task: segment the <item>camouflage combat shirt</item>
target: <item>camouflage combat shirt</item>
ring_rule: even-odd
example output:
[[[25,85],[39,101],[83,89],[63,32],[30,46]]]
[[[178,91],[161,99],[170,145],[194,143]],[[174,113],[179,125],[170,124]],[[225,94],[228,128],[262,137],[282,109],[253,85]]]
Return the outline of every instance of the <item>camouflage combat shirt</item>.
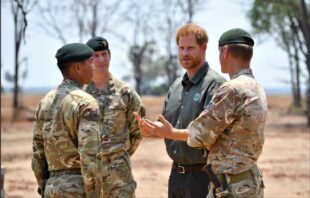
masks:
[[[85,91],[91,94],[91,95],[98,100],[101,111],[101,114],[104,118],[101,124],[102,126],[100,135],[101,143],[101,154],[108,155],[123,151],[127,152],[131,155],[135,152],[142,138],[142,136],[139,130],[138,124],[133,115],[133,112],[136,112],[142,116],[146,115],[145,114],[145,110],[139,97],[137,93],[127,84],[119,80],[110,74],[108,84],[104,90],[98,90],[93,82],[85,86]]]
[[[238,174],[245,171],[255,166],[258,158],[262,151],[264,140],[264,136],[263,132],[267,113],[267,103],[265,93],[262,87],[256,82],[250,69],[245,69],[240,71],[220,87],[205,110],[201,113],[199,117],[188,126],[189,132],[188,145],[195,147],[206,147],[209,151],[208,160],[208,164],[212,164],[213,172],[218,173]]]
[[[68,79],[64,79],[62,84],[50,91],[40,102],[37,108],[36,119],[34,124],[33,149],[32,167],[38,183],[41,188],[42,184],[42,172],[45,159],[48,161],[48,171],[75,169],[81,168],[81,172],[83,177],[85,190],[88,195],[94,192],[95,185],[94,182],[96,162],[96,155],[98,151],[99,139],[98,135],[99,131],[99,107],[97,101],[90,95],[82,90],[77,83]]]

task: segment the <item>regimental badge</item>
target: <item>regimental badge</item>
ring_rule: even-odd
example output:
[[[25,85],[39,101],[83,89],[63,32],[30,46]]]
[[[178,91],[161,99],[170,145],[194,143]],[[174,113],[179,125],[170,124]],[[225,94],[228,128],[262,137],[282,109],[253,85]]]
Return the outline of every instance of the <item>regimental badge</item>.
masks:
[[[105,49],[107,46],[107,42],[106,41],[102,41],[102,43]]]
[[[195,94],[193,98],[194,101],[199,101],[201,96],[200,93],[195,93]]]

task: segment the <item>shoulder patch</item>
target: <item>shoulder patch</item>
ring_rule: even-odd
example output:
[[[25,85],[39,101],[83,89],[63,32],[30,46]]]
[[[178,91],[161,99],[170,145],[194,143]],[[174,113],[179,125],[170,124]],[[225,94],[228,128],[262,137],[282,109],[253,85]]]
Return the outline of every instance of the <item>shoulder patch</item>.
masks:
[[[93,121],[98,122],[100,120],[100,116],[98,112],[99,111],[91,110],[85,115],[85,118],[89,121]]]

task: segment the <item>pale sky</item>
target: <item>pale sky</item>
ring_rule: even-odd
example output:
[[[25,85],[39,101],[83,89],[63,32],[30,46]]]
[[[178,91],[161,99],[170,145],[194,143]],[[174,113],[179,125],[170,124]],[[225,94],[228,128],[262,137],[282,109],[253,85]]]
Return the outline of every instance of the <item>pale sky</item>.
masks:
[[[225,0],[208,0],[205,10],[200,11],[194,18],[194,22],[203,27],[207,30],[209,37],[208,50],[207,48],[206,59],[214,70],[220,72],[220,67],[218,57],[218,39],[223,32],[231,28],[239,27],[251,32],[251,28],[250,23],[245,15],[245,7],[234,3],[237,1]],[[27,55],[28,59],[28,78],[22,83],[23,87],[53,87],[61,83],[62,77],[56,63],[55,54],[58,48],[62,46],[61,42],[54,38],[34,31],[27,32],[27,39],[26,43],[22,48],[21,58]],[[288,70],[282,69],[280,67],[288,68],[288,60],[286,55],[276,44],[271,38],[264,42],[260,42],[258,37],[254,35],[255,44],[254,49],[254,54],[251,66],[254,72],[256,79],[266,88],[282,88],[290,85],[284,84],[281,80],[289,80],[289,75]],[[14,51],[13,44],[13,21],[8,5],[5,9],[1,7],[1,56],[2,60],[1,77],[1,82],[5,88],[10,84],[4,78],[5,71],[13,72],[13,55]],[[114,43],[119,41],[109,41],[110,47],[113,54],[110,69],[116,77],[121,78],[125,74],[131,73],[131,66],[127,59],[127,52],[119,50],[119,44]],[[228,75],[222,75],[227,79]]]

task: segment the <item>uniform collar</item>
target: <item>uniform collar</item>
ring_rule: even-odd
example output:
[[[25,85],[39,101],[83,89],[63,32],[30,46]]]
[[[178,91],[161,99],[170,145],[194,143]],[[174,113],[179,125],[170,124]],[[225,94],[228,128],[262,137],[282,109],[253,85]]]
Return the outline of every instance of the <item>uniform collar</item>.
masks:
[[[209,67],[208,63],[206,61],[193,77],[194,78],[190,79],[189,78],[186,72],[184,75],[182,81],[182,85],[185,86],[189,83],[196,84],[203,78],[208,71]]]
[[[63,79],[62,83],[60,84],[63,85],[71,85],[81,88],[81,85],[75,81],[70,79]]]
[[[97,89],[93,81],[92,81],[88,84],[86,89],[88,90],[86,91],[91,91],[89,92],[93,94],[102,93],[113,93],[114,91],[114,76],[111,74],[109,74],[109,79],[107,84],[105,88],[102,90]]]
[[[246,75],[252,78],[254,78],[254,76],[252,70],[249,68],[245,69],[243,69],[239,71],[230,78],[233,79],[234,79],[242,75]]]

